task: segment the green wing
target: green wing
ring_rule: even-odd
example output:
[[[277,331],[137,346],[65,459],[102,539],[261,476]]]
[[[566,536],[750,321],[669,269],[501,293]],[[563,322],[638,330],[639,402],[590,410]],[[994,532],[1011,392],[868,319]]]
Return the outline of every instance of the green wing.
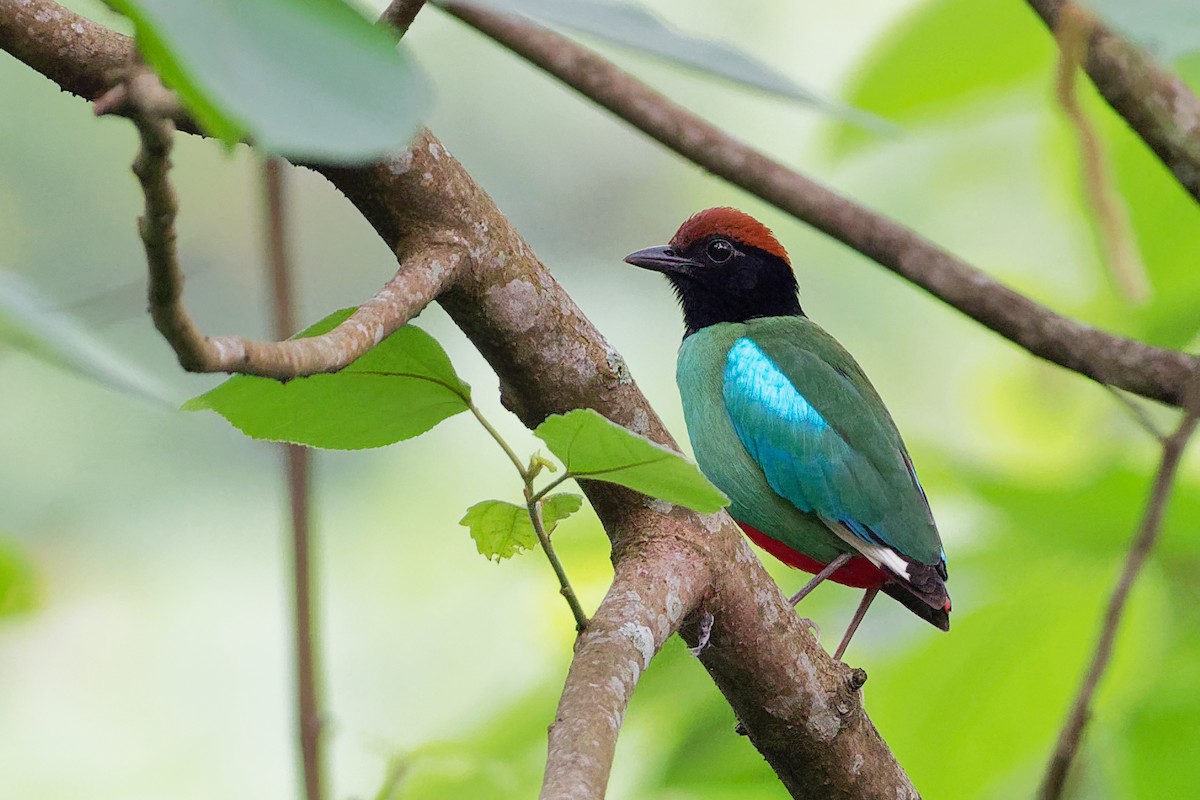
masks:
[[[941,565],[945,556],[925,498],[899,434],[885,406],[853,358],[829,335],[805,317],[777,317],[751,321],[728,348],[723,372],[722,397],[738,439],[762,471],[771,488],[798,508],[854,535],[869,548],[880,546],[927,565]]]

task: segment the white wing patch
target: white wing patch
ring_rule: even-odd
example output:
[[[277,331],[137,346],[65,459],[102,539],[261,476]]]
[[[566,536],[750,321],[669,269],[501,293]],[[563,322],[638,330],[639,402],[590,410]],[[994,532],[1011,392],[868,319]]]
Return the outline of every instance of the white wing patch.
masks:
[[[893,549],[885,546],[873,544],[864,540],[855,534],[844,525],[821,515],[822,522],[835,534],[874,564],[902,578],[906,581],[911,582],[911,577],[908,563]]]

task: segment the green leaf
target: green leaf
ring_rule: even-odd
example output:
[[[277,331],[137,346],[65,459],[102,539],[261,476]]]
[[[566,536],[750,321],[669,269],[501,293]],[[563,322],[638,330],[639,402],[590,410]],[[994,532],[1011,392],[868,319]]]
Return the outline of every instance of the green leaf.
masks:
[[[633,50],[641,54],[687,67],[738,84],[809,105],[859,126],[879,132],[894,132],[895,126],[879,117],[822,97],[739,49],[717,40],[693,36],[672,27],[651,12],[624,0],[471,0],[471,4],[488,7],[501,12],[522,14],[547,23],[572,29]]]
[[[487,558],[497,560],[508,558],[519,552],[533,548],[538,544],[536,532],[530,519],[527,507],[497,500],[488,500],[476,504],[469,508],[459,524],[468,527],[479,552]],[[561,493],[543,498],[540,502],[544,529],[549,533],[563,520],[580,509],[583,499],[579,494]]]
[[[260,147],[294,158],[350,163],[371,160],[402,146],[412,137],[433,96],[428,81],[388,34],[341,0],[207,0],[107,0],[114,9],[133,20],[139,46],[147,62],[178,95],[208,133],[231,144],[248,137]]]
[[[521,551],[537,546],[538,540],[526,507],[498,500],[486,500],[469,507],[459,524],[468,527],[479,552],[490,560],[506,559]]]
[[[1010,0],[936,0],[919,6],[890,29],[860,64],[844,92],[848,102],[902,124],[917,123],[955,111],[1028,82],[1041,81],[1048,87],[1057,50],[1052,37],[1029,10]],[[871,142],[861,131],[839,124],[831,132],[831,152],[841,156]]]
[[[443,420],[469,408],[470,388],[456,375],[447,355],[432,336],[409,324],[402,327],[341,372],[295,379],[286,383],[253,376],[236,376],[184,404],[184,410],[214,410],[252,438],[298,443],[329,449],[358,449],[383,446],[417,436]],[[301,333],[299,337],[318,335],[334,328],[354,311],[344,308]]]
[[[1200,9],[1195,0],[1108,0],[1085,0],[1084,4],[1099,15],[1102,19],[1135,43],[1146,49],[1167,65],[1186,55],[1200,51]]]
[[[170,407],[166,392],[155,380],[114,352],[70,316],[55,310],[35,289],[14,273],[0,269],[0,347],[9,346],[23,350],[39,360],[97,382],[112,389],[138,397],[159,406]]]
[[[30,563],[21,553],[4,542],[0,540],[0,618],[28,612],[36,608],[39,602],[39,591],[36,575]]]
[[[549,533],[555,529],[558,523],[576,512],[582,507],[583,496],[571,493],[560,493],[546,497],[540,501],[544,529]]]
[[[716,512],[729,503],[728,498],[709,482],[695,465],[679,454],[665,448],[610,421],[592,409],[576,409],[565,415],[552,415],[533,431],[563,463],[572,477],[599,480],[619,484],[651,496],[704,513]]]

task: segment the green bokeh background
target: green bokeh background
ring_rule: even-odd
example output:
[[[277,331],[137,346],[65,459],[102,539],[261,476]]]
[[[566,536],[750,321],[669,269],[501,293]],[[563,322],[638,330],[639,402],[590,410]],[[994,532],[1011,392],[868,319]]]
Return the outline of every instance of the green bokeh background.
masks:
[[[866,707],[925,798],[1007,798],[1031,795],[1096,635],[1099,617],[1146,496],[1157,447],[1111,396],[1091,382],[1044,364],[837,244],[709,177],[431,8],[421,13],[409,41],[439,90],[429,124],[496,200],[618,351],[678,438],[686,439],[672,375],[681,322],[665,284],[620,262],[626,252],[665,241],[687,213],[712,204],[737,204],[768,222],[793,253],[807,311],[857,355],[902,426],[944,534],[955,606],[954,630],[944,636],[891,603],[877,605],[847,656],[867,670]],[[0,353],[0,796],[36,798],[251,798],[295,796],[284,500],[278,451],[244,438],[215,415],[162,411],[6,349]],[[1081,201],[1073,135],[1049,100],[1054,48],[1040,22],[1016,0],[863,0],[854,4],[670,2],[651,6],[683,28],[720,35],[828,96],[841,96],[904,125],[897,138],[868,137],[791,106],[602,46],[654,85],[763,150],[907,224],[1041,302],[1095,325],[1169,347],[1193,347],[1200,322],[1200,213],[1138,141],[1087,89],[1086,106],[1100,125],[1156,294],[1135,308],[1111,290]],[[533,797],[555,702],[569,659],[573,625],[545,561],[532,555],[497,564],[482,559],[457,521],[468,506],[487,497],[517,500],[519,485],[504,456],[462,415],[417,440],[381,450],[320,454],[316,462],[319,593],[335,797],[374,797],[390,765],[403,770],[394,798]],[[93,118],[88,107],[5,55],[0,74],[0,265],[25,277],[184,400],[219,380],[183,374],[144,314],[142,257],[133,222],[141,201],[128,167],[136,145],[128,123]],[[1085,744],[1074,796],[1090,798],[1188,797],[1200,777],[1200,541],[1200,473],[1195,455],[1186,460],[1158,550],[1137,587]],[[784,797],[699,665],[673,640],[647,672],[626,717],[609,796],[664,800]],[[266,336],[257,163],[251,154],[181,136],[176,160],[188,302],[205,332]],[[367,298],[395,269],[390,254],[348,204],[318,176],[289,173],[303,321]],[[499,406],[494,374],[437,307],[419,318],[441,341],[487,415],[525,452],[539,443]],[[606,540],[589,511],[566,520],[555,537],[587,608],[599,603],[610,575]],[[828,585],[806,600],[803,611],[835,639],[856,604],[854,591]],[[783,588],[794,591],[804,577],[770,563]],[[1164,427],[1172,413],[1150,409]]]

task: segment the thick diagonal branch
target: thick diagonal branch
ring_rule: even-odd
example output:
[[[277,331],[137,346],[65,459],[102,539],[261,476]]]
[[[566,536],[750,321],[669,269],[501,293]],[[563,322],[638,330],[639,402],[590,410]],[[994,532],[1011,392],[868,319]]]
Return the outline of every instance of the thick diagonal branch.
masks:
[[[524,19],[450,1],[441,7],[557,78],[689,160],[809,224],[900,275],[1037,356],[1104,383],[1178,406],[1183,386],[1195,365],[1193,357],[1101,331],[1059,314],[1014,291],[897,222],[853,202],[755,150],[653,90],[597,54],[557,34]]]
[[[506,404],[531,428],[550,415],[586,405],[660,443],[674,446],[670,437],[633,382],[623,361],[588,321],[479,186],[431,133],[424,131],[406,151],[367,168],[315,167],[340,188],[405,264],[433,242],[464,249],[470,258],[438,300],[496,370]],[[712,641],[700,655],[720,689],[733,704],[750,737],[795,797],[914,798],[915,791],[862,710],[847,668],[832,661],[812,639],[725,514],[702,520],[689,511],[649,508],[642,497],[618,486],[590,483],[583,488],[613,541],[613,560],[620,571],[625,560],[660,547],[677,551],[682,559],[701,559],[714,576]],[[103,77],[90,74],[95,62],[127,64],[133,51],[129,39],[114,33],[88,38],[95,50],[54,47],[58,27],[67,29],[81,18],[47,0],[31,0],[19,10],[11,0],[0,0],[0,47],[19,53],[25,62],[53,73],[62,87],[95,96],[108,86]],[[10,48],[15,20],[36,30],[29,38],[50,45]]]
[[[625,560],[656,548],[676,548],[683,558],[702,559],[713,574],[713,592],[705,607],[715,617],[710,644],[699,656],[759,749],[794,797],[912,798],[917,794],[862,708],[854,673],[831,659],[817,645],[725,514],[700,521],[694,513],[676,508],[667,513],[645,506],[638,495],[613,485],[585,482],[584,489],[613,542],[613,560],[619,572]],[[608,345],[489,200],[428,131],[401,157],[408,169],[396,170],[392,161],[362,170],[323,170],[392,244],[403,241],[388,238],[412,225],[413,203],[431,200],[419,176],[430,170],[443,192],[439,215],[463,216],[463,223],[480,233],[472,266],[438,301],[498,372],[504,403],[532,428],[550,414],[591,406],[618,423],[674,448],[671,438],[632,381],[622,358]]]
[[[1093,84],[1109,104],[1145,142],[1193,198],[1200,202],[1200,100],[1179,77],[1163,69],[1146,52],[1100,24],[1095,24],[1091,35],[1084,67]],[[1063,10],[1077,5],[1068,0],[1027,0],[1030,6],[1052,31],[1058,31]]]

